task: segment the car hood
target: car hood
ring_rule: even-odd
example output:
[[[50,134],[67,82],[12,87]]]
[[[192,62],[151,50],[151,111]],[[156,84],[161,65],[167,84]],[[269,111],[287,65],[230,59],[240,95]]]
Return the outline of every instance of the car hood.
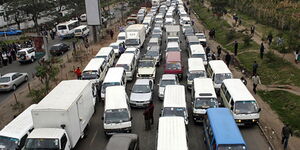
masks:
[[[130,97],[130,101],[149,101],[151,98],[151,92],[149,93],[131,93]]]
[[[157,68],[153,67],[150,67],[148,68],[139,68],[138,71],[139,74],[154,74],[155,73],[155,69]]]

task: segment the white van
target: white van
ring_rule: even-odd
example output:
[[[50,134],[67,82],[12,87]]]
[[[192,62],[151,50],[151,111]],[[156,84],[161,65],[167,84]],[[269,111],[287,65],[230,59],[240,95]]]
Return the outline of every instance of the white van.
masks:
[[[103,81],[105,76],[108,69],[107,65],[104,58],[94,58],[90,60],[90,61],[87,65],[82,72],[82,80],[98,80],[95,82],[98,82]]]
[[[227,79],[225,80],[224,80],[221,86],[220,95],[223,102],[224,106],[231,110],[232,113],[235,120],[238,125],[251,125],[256,124],[259,120],[260,115],[259,113],[261,110],[258,105],[255,99],[248,90],[247,88],[240,79]]]
[[[11,150],[22,149],[24,146],[26,139],[29,134],[33,129],[33,123],[31,114],[31,110],[38,104],[33,104],[30,106],[20,114],[3,128],[0,132],[0,149],[7,150]]]
[[[101,91],[101,97],[104,101],[105,96],[105,92],[107,87],[112,86],[122,86],[126,87],[126,73],[123,67],[112,67],[111,69],[110,67],[106,75],[102,84]]]
[[[126,33],[124,32],[120,32],[117,37],[117,41],[115,42],[120,43],[126,42],[125,41],[126,37]]]
[[[192,98],[193,118],[195,122],[201,121],[203,120],[205,115],[206,115],[206,110],[209,108],[215,108],[219,106],[219,104],[217,100],[217,96],[215,92],[214,86],[212,80],[209,78],[195,78],[193,84],[191,94]]]
[[[115,58],[115,54],[113,48],[111,47],[102,47],[96,55],[95,58],[104,58],[106,62],[109,67],[113,66]]]
[[[168,116],[176,116],[183,117],[185,121],[185,124],[188,124],[188,112],[186,102],[185,87],[182,85],[167,85],[165,88],[164,100],[163,105],[161,116],[163,117]]]
[[[219,94],[221,85],[223,81],[223,80],[227,79],[231,79],[233,76],[231,72],[227,66],[224,62],[225,61],[219,60],[212,60],[208,62],[207,73],[208,77],[209,77],[213,80],[215,89],[217,93],[218,94]]]
[[[188,88],[192,88],[191,87],[193,83],[193,80],[196,78],[205,78],[207,77],[205,68],[202,58],[188,58],[188,69],[187,80],[187,84]]]
[[[74,34],[75,28],[79,26],[79,24],[78,20],[72,20],[62,23],[58,24],[56,27],[57,35],[62,39],[66,38],[70,38],[74,37]]]
[[[105,134],[110,135],[117,133],[130,133],[131,131],[131,121],[132,119],[129,105],[128,104],[129,99],[126,93],[125,88],[124,86],[113,86],[107,88],[105,102],[104,112],[102,117],[104,125],[104,130]]]
[[[195,45],[190,45],[190,49],[189,53],[191,58],[202,58],[204,65],[207,66],[207,61],[208,63],[205,51],[202,45],[201,44],[197,44]]]
[[[136,62],[135,55],[131,53],[125,53],[121,55],[116,64],[115,67],[123,67],[125,69],[126,75],[126,79],[129,80],[133,80],[134,75],[136,70]]]
[[[88,25],[83,25],[79,26],[74,29],[74,33],[75,37],[81,37],[82,38],[88,36],[90,31],[88,27],[86,26]]]
[[[157,146],[156,150],[188,150],[188,146],[187,137],[188,137],[184,121],[185,120],[181,117],[160,117],[159,120],[157,142]]]

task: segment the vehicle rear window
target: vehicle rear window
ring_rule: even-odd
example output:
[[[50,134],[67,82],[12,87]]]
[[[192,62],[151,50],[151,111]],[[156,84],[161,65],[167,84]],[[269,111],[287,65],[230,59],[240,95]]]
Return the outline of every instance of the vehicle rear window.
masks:
[[[57,27],[59,31],[60,30],[64,30],[68,28],[64,25],[61,25]]]
[[[22,51],[17,52],[18,55],[26,55],[26,52]]]

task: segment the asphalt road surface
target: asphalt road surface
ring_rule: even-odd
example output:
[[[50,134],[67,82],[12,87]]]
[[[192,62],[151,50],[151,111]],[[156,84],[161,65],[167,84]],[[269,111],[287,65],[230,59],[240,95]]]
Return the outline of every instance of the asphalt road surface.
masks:
[[[144,109],[140,109],[132,108],[131,111],[133,117],[132,126],[132,132],[139,135],[140,143],[140,150],[156,150],[156,145],[158,124],[158,120],[159,116],[162,106],[162,102],[158,98],[158,87],[156,84],[153,91],[154,93],[153,99],[155,107],[154,114],[154,124],[152,126],[150,131],[145,131],[145,126],[144,122],[143,113]],[[78,150],[103,150],[108,142],[109,138],[104,134],[103,125],[101,118],[103,114],[104,104],[102,103],[97,103],[96,110],[97,110],[91,120],[89,128],[87,132],[87,137],[79,141],[75,149]],[[203,140],[204,137],[202,125],[196,124],[193,121],[192,116],[191,99],[191,95],[190,91],[186,88],[186,95],[189,114],[189,123],[187,127],[188,135],[188,145],[190,150],[203,150],[207,148]],[[252,127],[241,127],[240,129],[243,136],[247,144],[249,150],[268,150],[269,147],[258,126],[254,126]],[[183,78],[179,83],[186,86],[187,57],[188,58],[187,48],[185,40],[181,32],[181,41],[182,57],[184,69],[184,74]],[[160,65],[157,69],[155,83],[157,84],[159,80],[163,73],[163,67],[165,63],[165,59],[163,58]],[[130,93],[129,91],[132,87],[135,81],[135,80],[127,83],[126,90],[129,97]],[[164,32],[162,45],[161,49],[164,55],[166,46],[165,41],[165,34]],[[141,55],[145,54],[147,45],[150,36],[149,34],[145,42],[146,46],[141,50]],[[177,24],[178,22],[178,16],[176,16]]]

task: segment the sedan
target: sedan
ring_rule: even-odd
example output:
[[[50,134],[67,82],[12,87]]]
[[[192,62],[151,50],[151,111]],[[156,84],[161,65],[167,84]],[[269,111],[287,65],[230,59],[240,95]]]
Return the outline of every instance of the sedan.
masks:
[[[150,102],[152,101],[153,87],[153,80],[151,79],[137,79],[134,85],[133,86],[132,91],[131,89],[130,102],[131,106],[136,107],[147,107]]]
[[[24,82],[28,81],[28,75],[29,74],[25,73],[13,72],[15,73],[10,73],[3,75],[0,79],[0,91],[9,91],[14,90],[12,91],[16,90],[17,86],[18,86]]]
[[[53,45],[50,49],[50,54],[54,56],[62,55],[69,50],[70,47],[66,44],[64,43],[60,43]]]
[[[145,57],[146,58],[150,58],[154,59],[156,65],[158,66],[160,64],[161,56],[159,49],[159,46],[153,46],[146,52]]]

